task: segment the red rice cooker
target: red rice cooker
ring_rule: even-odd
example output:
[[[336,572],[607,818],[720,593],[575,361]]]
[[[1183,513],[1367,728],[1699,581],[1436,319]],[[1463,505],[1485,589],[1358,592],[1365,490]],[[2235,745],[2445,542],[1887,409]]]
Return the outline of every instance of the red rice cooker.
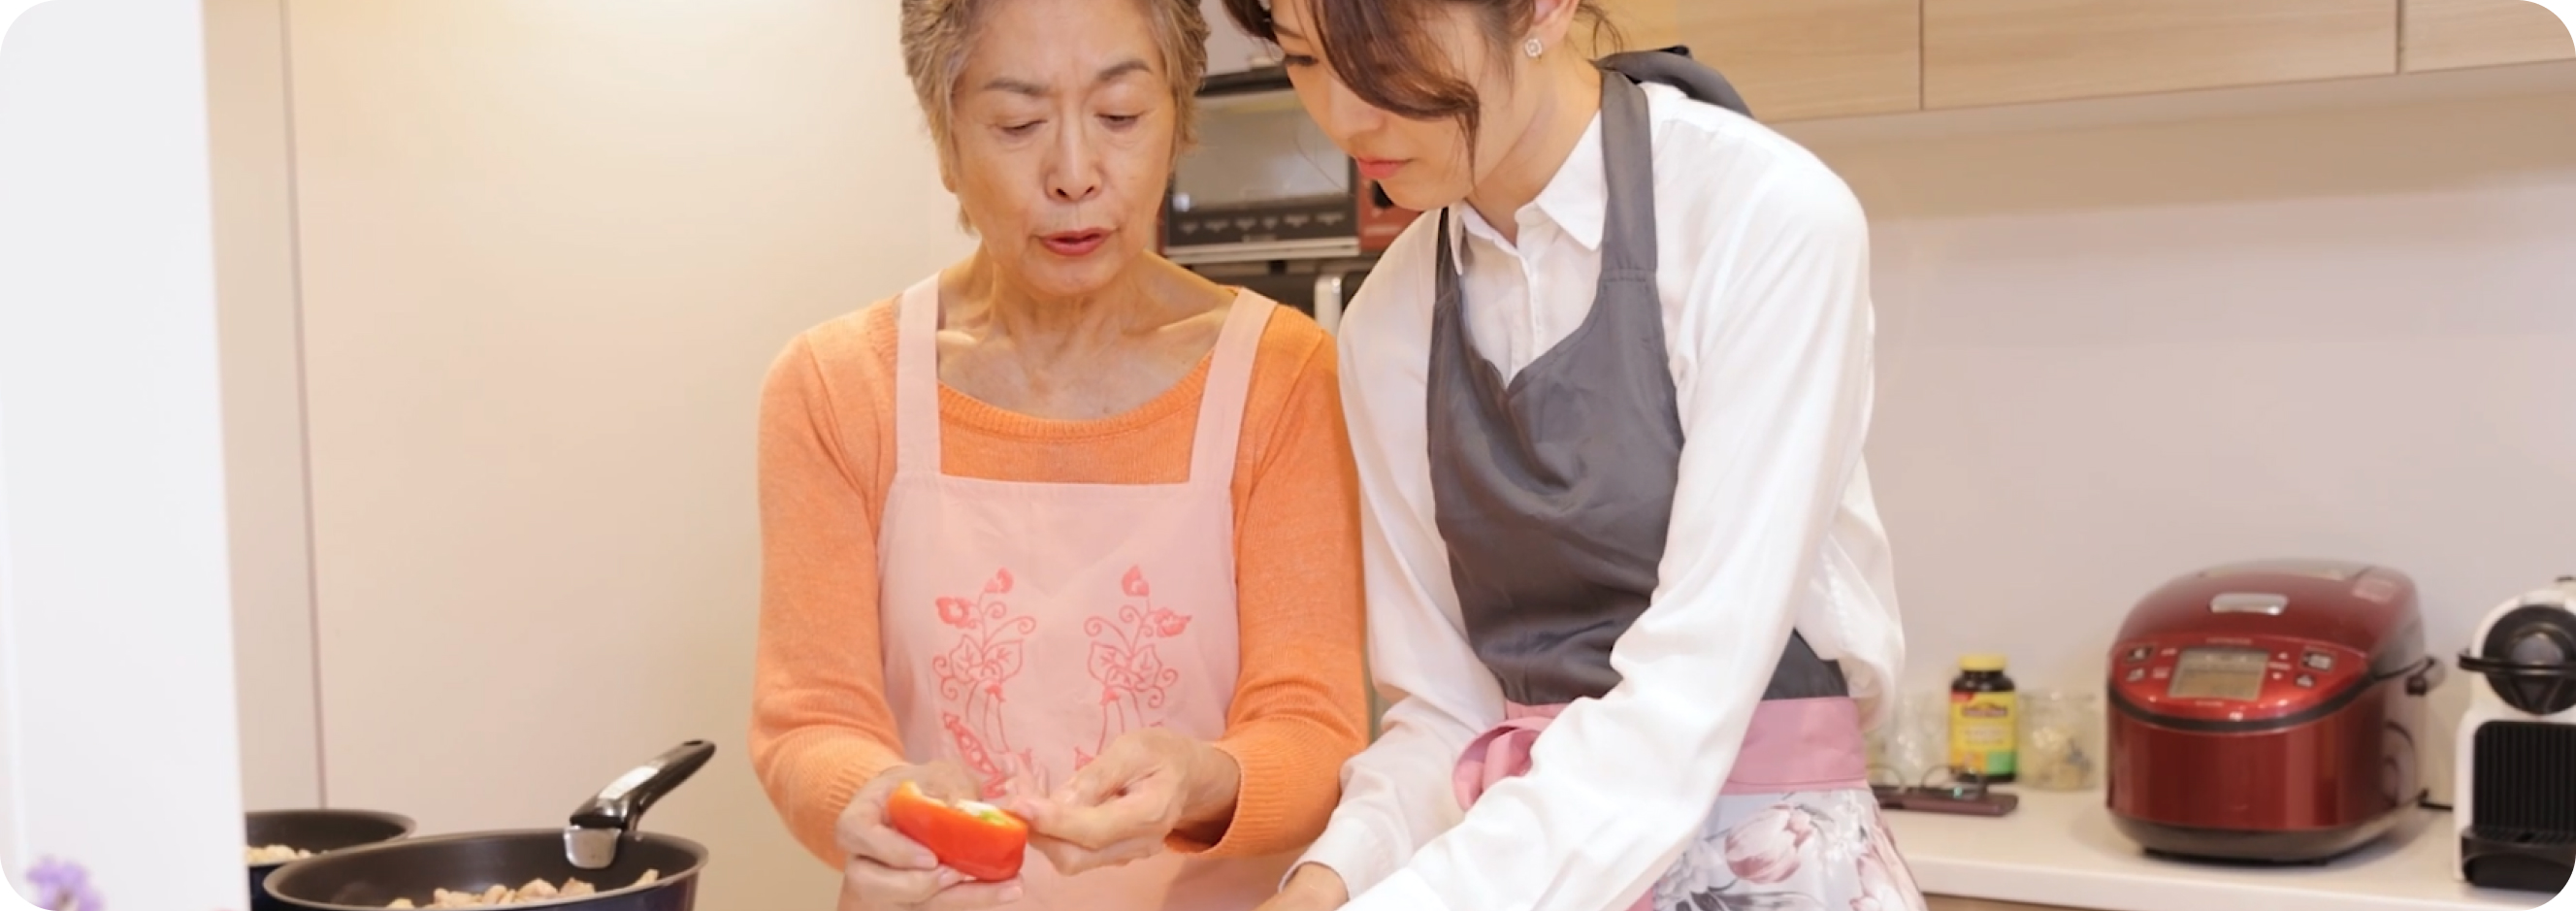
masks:
[[[2414,582],[2393,568],[2335,561],[2269,560],[2217,567],[2172,579],[2133,606],[2109,656],[2107,803],[2119,831],[2154,855],[2274,863],[2318,862],[2341,855],[2379,838],[2420,801],[2424,792],[2416,742],[2424,728],[2424,696],[2440,680],[2442,665],[2427,655]]]

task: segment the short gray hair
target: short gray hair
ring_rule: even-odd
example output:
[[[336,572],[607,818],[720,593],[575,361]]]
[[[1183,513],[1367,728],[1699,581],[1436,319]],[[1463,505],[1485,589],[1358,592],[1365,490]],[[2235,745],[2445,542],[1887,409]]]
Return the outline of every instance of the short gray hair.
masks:
[[[900,40],[907,74],[943,159],[954,151],[954,94],[986,8],[1001,0],[901,0]],[[1149,21],[1160,53],[1162,74],[1168,79],[1174,104],[1176,153],[1190,148],[1196,140],[1196,95],[1206,70],[1209,29],[1197,0],[1122,0],[1139,5]]]

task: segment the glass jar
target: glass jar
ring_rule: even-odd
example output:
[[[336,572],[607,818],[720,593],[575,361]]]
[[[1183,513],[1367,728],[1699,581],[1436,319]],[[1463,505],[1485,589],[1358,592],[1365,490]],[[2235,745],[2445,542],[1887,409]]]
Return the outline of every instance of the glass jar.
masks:
[[[1947,763],[1949,704],[1948,693],[1940,691],[1904,691],[1895,695],[1896,704],[1889,720],[1868,735],[1870,778],[1874,784],[1895,787],[1923,786],[1928,781],[1948,779]]]
[[[2092,690],[2056,689],[2024,694],[2019,785],[2025,789],[2047,791],[2084,791],[2099,787],[2104,758],[2104,726],[2102,693]]]

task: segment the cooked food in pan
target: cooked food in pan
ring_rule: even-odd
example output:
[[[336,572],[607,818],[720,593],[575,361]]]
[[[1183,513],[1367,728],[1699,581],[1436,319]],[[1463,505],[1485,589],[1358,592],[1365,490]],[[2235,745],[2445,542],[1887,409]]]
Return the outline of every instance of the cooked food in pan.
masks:
[[[451,891],[444,889],[435,890],[430,905],[416,905],[408,898],[396,900],[388,905],[388,909],[451,909],[496,907],[591,895],[598,893],[596,886],[574,877],[558,887],[544,879],[537,879],[515,889],[494,885],[480,893]],[[649,885],[660,880],[658,870],[648,870],[632,885],[637,887]]]
[[[312,857],[313,852],[282,845],[267,845],[246,848],[246,861],[248,865],[255,866],[274,864]]]

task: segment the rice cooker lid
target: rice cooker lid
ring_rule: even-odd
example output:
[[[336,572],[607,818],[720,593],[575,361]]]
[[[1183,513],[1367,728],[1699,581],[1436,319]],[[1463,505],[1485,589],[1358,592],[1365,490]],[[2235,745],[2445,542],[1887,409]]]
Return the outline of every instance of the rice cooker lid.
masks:
[[[2273,560],[2231,564],[2178,577],[2139,602],[2114,645],[2110,659],[2109,699],[2118,710],[2159,725],[2215,732],[2263,731],[2301,725],[2344,709],[2377,686],[2418,679],[2427,669],[2413,583],[2399,572],[2365,564],[2316,560]]]
[[[2136,603],[2119,634],[2120,641],[2190,637],[2285,638],[2356,651],[2375,657],[2386,650],[2419,650],[2422,633],[2415,583],[2403,573],[2385,567],[2329,560],[2268,560],[2228,564],[2174,578]],[[2402,663],[2413,656],[2405,654],[2391,663]]]

